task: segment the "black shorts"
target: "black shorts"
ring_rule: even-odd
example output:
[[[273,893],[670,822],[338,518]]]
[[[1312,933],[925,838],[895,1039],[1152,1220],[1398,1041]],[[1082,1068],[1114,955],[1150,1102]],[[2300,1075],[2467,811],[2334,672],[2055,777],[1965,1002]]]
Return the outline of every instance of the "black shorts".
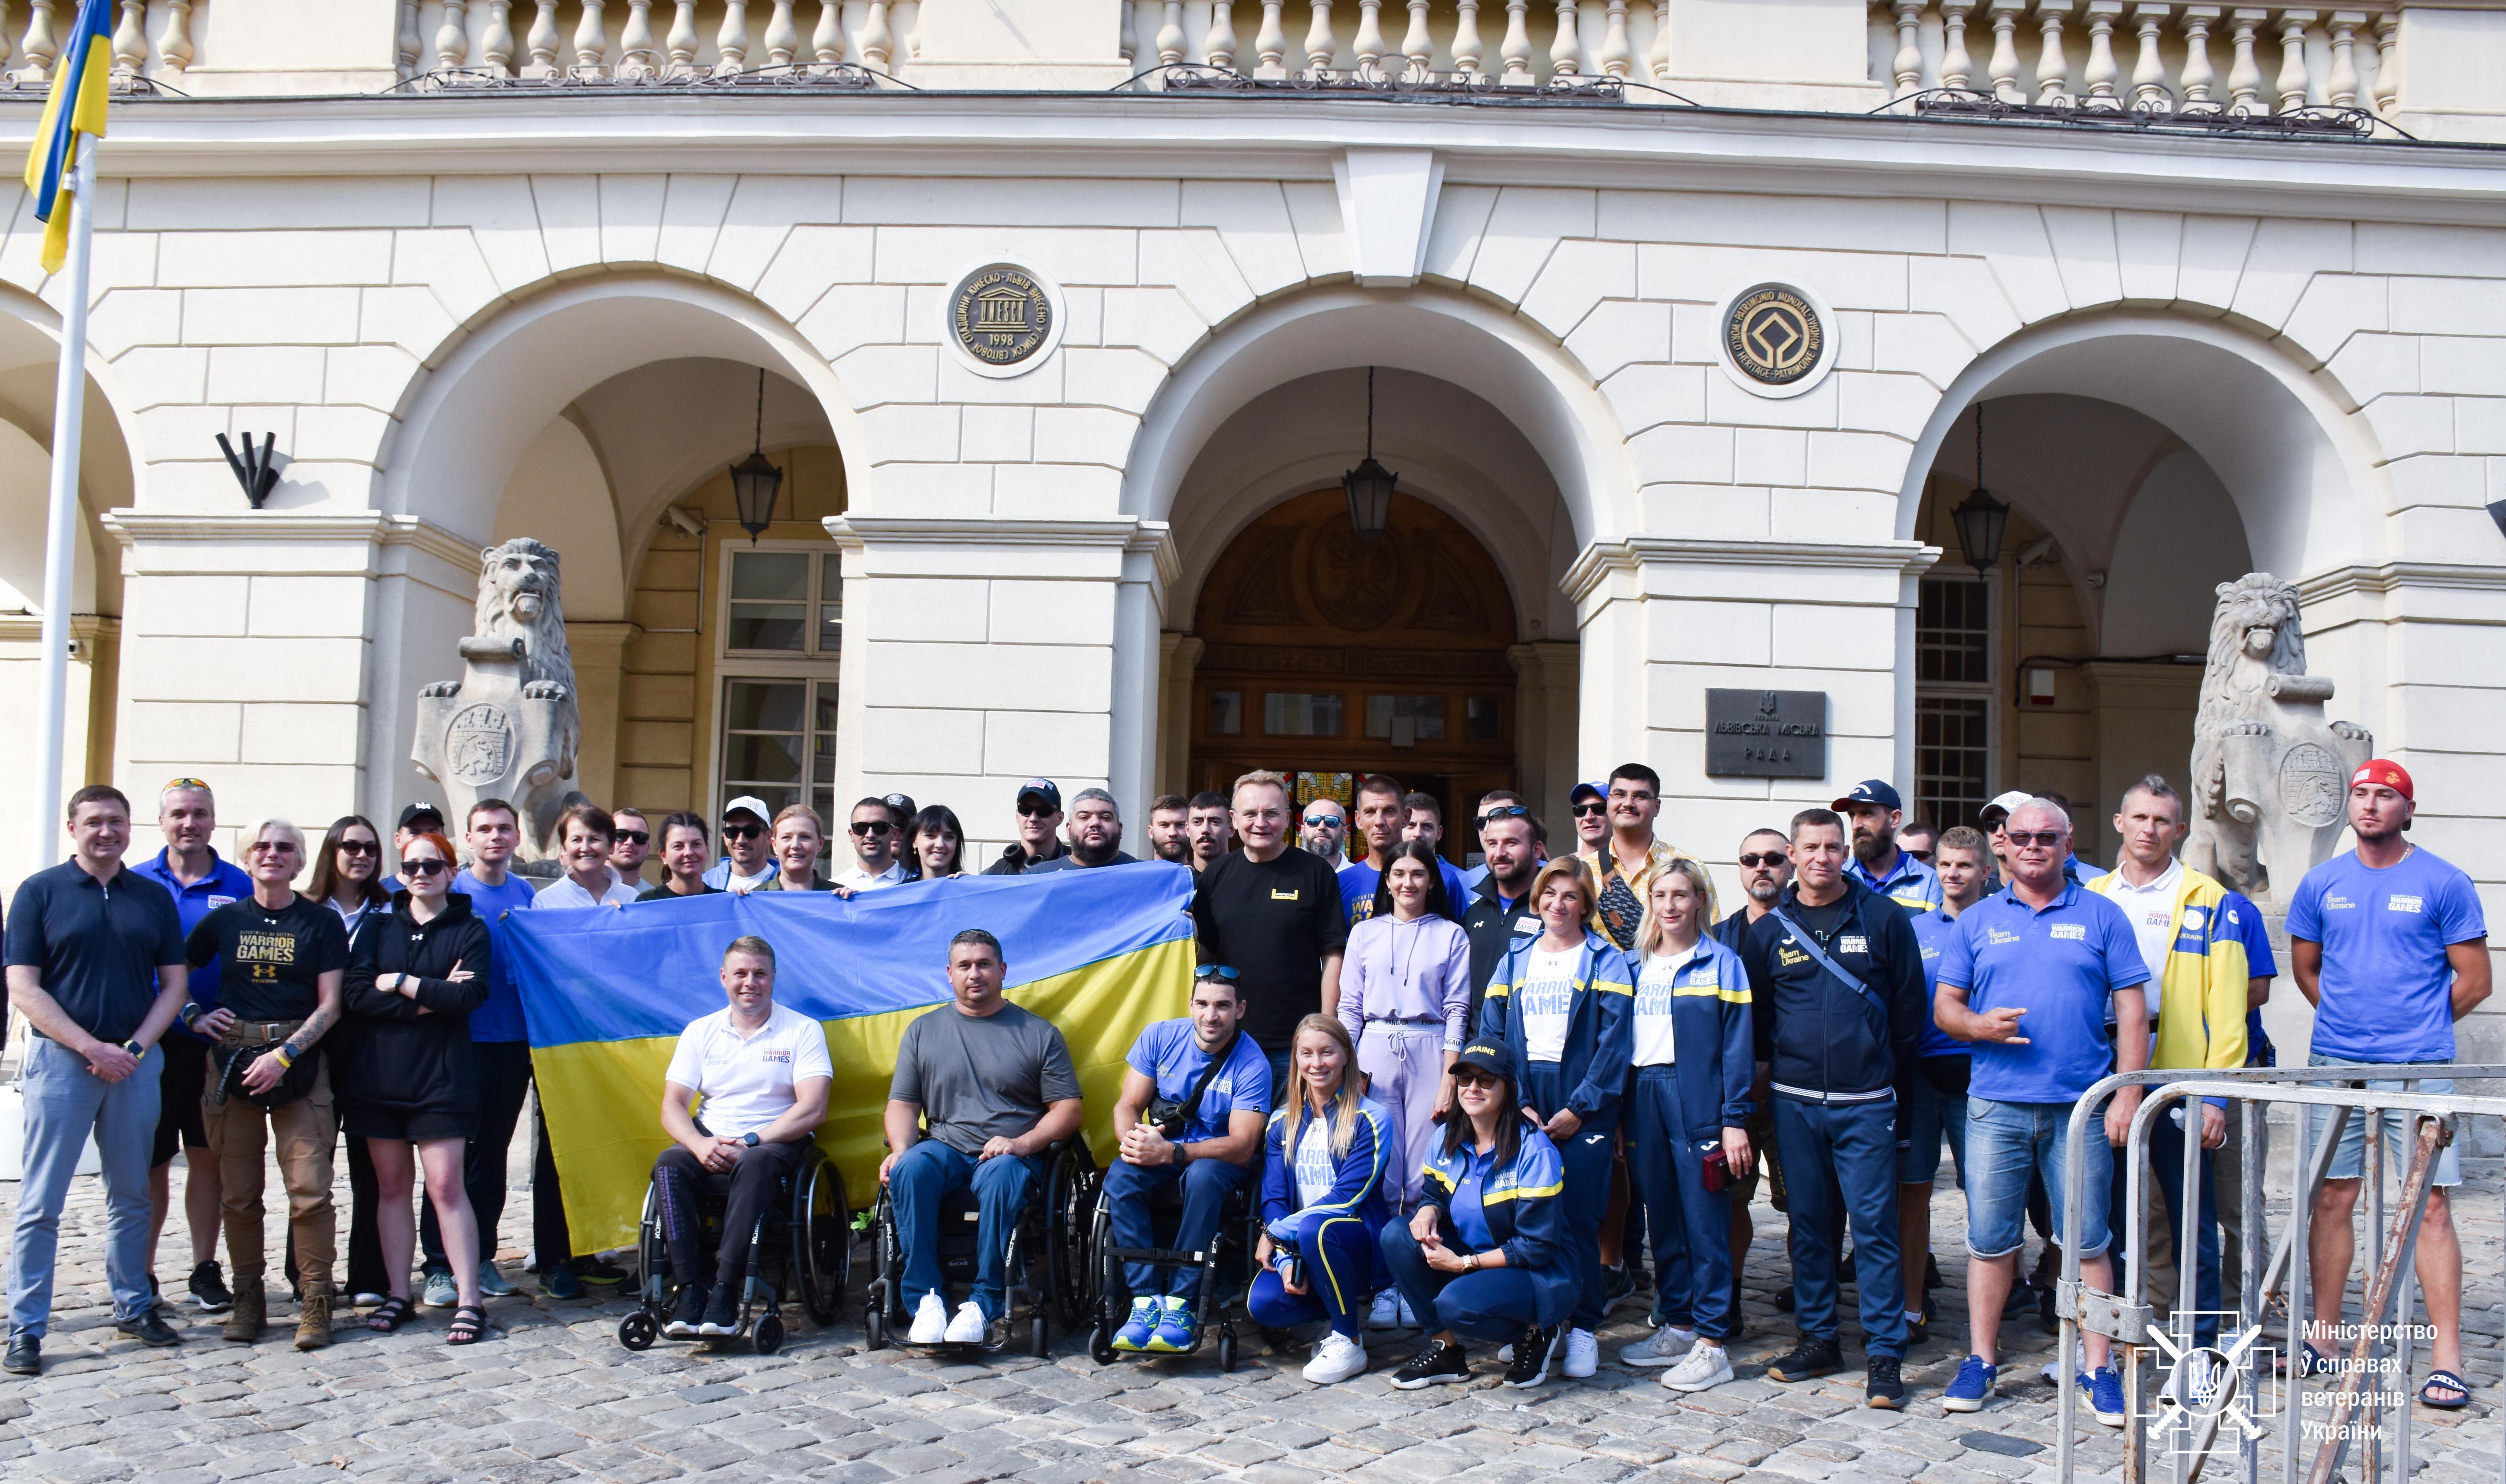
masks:
[[[412,1142],[446,1139],[470,1139],[476,1134],[479,1117],[477,1110],[378,1108],[373,1106],[350,1104],[342,1107],[342,1130],[348,1137]]]
[[[165,1166],[179,1148],[206,1151],[208,1145],[202,1112],[208,1057],[208,1047],[178,1031],[170,1031],[159,1044],[164,1053],[161,1078],[161,1116],[155,1135],[151,1168]]]

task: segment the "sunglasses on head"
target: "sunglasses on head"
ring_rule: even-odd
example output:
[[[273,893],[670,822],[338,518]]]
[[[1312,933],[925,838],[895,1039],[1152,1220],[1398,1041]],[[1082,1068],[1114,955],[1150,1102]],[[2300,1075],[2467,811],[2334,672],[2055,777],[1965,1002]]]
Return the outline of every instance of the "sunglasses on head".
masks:
[[[848,828],[851,833],[856,836],[878,837],[890,832],[893,827],[888,821],[869,821],[867,822],[851,822]]]
[[[1770,866],[1788,862],[1789,858],[1785,853],[1779,851],[1754,854],[1742,854],[1737,857],[1737,864],[1744,868],[1755,868],[1763,866]]]
[[[432,875],[449,869],[449,863],[435,859],[418,859],[414,860],[404,860],[400,865],[401,875],[412,877]]]
[[[617,843],[647,844],[651,838],[650,830],[618,830],[613,837]]]
[[[757,838],[764,833],[764,826],[752,824],[736,824],[725,823],[720,830],[721,836],[727,840],[740,840]]]
[[[368,857],[379,856],[379,847],[377,842],[369,840],[340,840],[335,848],[337,853],[347,856]]]
[[[1493,822],[1503,819],[1527,817],[1529,813],[1527,807],[1521,805],[1493,806],[1478,817],[1477,822],[1483,828]]]
[[[1598,816],[1606,813],[1607,803],[1598,799],[1572,805],[1572,814],[1577,818]]]
[[[2066,838],[2066,832],[2059,830],[2023,831],[2010,830],[2005,832],[2005,840],[2014,847],[2025,847],[2029,846],[2052,847],[2058,845]]]

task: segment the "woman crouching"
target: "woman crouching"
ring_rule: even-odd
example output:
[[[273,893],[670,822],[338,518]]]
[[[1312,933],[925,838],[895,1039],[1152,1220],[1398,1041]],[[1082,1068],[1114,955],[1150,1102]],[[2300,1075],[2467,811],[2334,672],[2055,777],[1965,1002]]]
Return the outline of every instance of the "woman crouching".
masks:
[[[1385,1285],[1377,1260],[1378,1234],[1391,1218],[1382,1181],[1395,1139],[1389,1115],[1364,1093],[1348,1030],[1334,1016],[1311,1013],[1299,1022],[1292,1042],[1291,1101],[1272,1113],[1267,1131],[1261,1212],[1265,1231],[1256,1248],[1257,1274],[1248,1296],[1248,1310],[1258,1325],[1274,1329],[1324,1319],[1331,1325],[1302,1374],[1309,1381],[1331,1385],[1367,1369],[1362,1331],[1374,1294]]]

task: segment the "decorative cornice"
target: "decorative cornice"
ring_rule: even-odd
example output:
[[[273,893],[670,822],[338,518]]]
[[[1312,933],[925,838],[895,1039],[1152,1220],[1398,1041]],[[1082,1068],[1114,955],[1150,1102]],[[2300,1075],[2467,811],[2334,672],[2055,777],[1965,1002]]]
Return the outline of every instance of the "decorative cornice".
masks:
[[[1571,602],[1580,603],[1611,573],[1639,571],[1648,564],[1870,571],[1882,570],[1902,575],[1919,574],[1939,561],[1943,549],[1915,540],[1874,544],[1724,541],[1637,536],[1615,543],[1596,543],[1586,548],[1569,567],[1560,583]]]
[[[2296,583],[2302,604],[2311,604],[2362,593],[2381,595],[2411,587],[2479,591],[2506,591],[2506,566],[2397,561],[2373,567],[2357,565],[2326,569],[2298,579]]]
[[[93,614],[71,614],[69,620],[70,637],[75,641],[119,638],[122,620],[117,617]],[[42,616],[34,613],[0,614],[0,643],[41,643]]]
[[[257,512],[221,513],[157,512],[126,509],[105,512],[98,519],[128,549],[146,543],[234,544],[366,542],[377,548],[412,547],[460,568],[474,568],[481,560],[481,547],[418,516],[369,511],[330,514]]]
[[[869,546],[942,548],[967,546],[1115,548],[1127,555],[1143,554],[1152,558],[1161,586],[1171,585],[1179,577],[1180,565],[1169,524],[1128,517],[1111,520],[956,519],[845,514],[827,517],[823,523],[831,539],[846,550],[865,550]]]

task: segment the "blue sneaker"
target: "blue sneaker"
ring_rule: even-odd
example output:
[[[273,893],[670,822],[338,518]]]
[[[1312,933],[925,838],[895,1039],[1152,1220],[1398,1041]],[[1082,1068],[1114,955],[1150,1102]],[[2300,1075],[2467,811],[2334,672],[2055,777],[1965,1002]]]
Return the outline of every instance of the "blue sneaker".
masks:
[[[558,1264],[552,1270],[544,1270],[541,1276],[542,1292],[546,1297],[555,1300],[573,1300],[583,1297],[585,1290],[583,1282],[570,1265]]]
[[[2100,1367],[2093,1371],[2079,1374],[2078,1384],[2086,1396],[2093,1414],[2100,1424],[2114,1428],[2123,1428],[2128,1418],[2120,1374],[2112,1367]]]
[[[1118,1330],[1111,1343],[1115,1350],[1130,1354],[1150,1350],[1153,1333],[1164,1311],[1161,1298],[1143,1295],[1134,1297],[1130,1317]]]
[[[1946,1411],[1953,1413],[1973,1413],[1981,1410],[1992,1396],[1998,1368],[1970,1354],[1964,1359],[1956,1377],[1945,1392],[1943,1401]]]
[[[1179,1296],[1169,1296],[1164,1301],[1164,1310],[1146,1348],[1152,1353],[1172,1354],[1188,1353],[1197,1347],[1199,1326],[1188,1300]]]

